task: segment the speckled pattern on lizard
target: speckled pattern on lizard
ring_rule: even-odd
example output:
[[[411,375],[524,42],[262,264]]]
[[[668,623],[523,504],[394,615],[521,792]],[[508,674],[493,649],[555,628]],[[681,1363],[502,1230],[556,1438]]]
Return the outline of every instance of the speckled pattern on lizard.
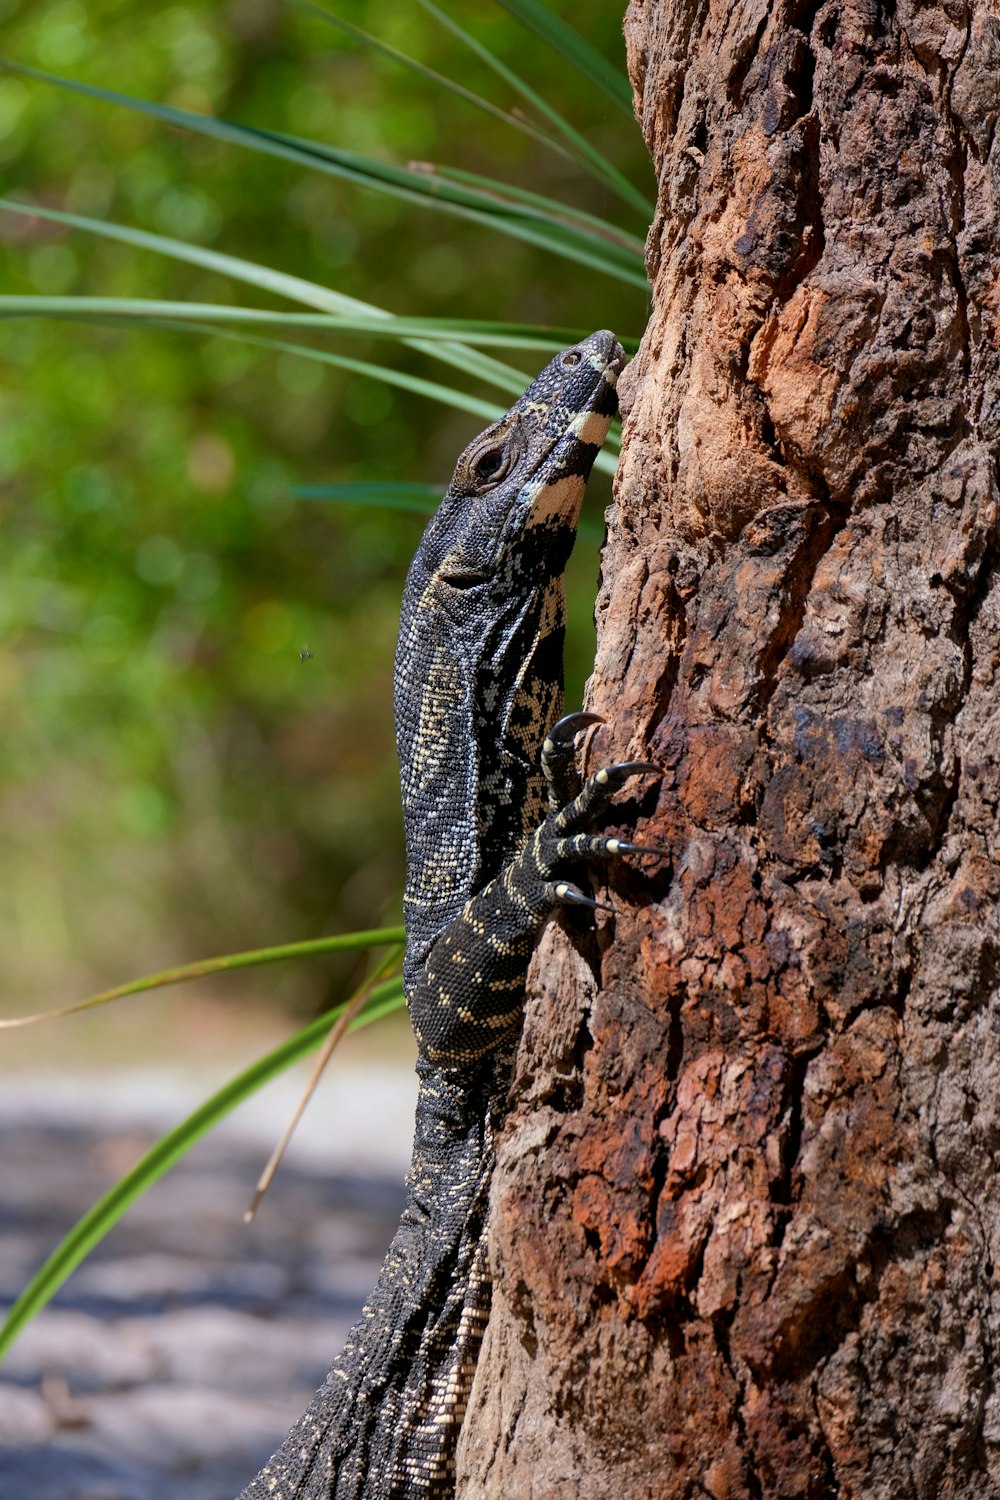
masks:
[[[395,668],[395,713],[407,851],[405,990],[418,1046],[419,1093],[405,1209],[373,1292],[325,1382],[278,1452],[243,1493],[241,1500],[437,1500],[455,1494],[455,1450],[489,1310],[490,1288],[485,1236],[495,1137],[502,1121],[522,1015],[527,968],[540,926],[560,903],[593,904],[566,876],[574,861],[637,851],[637,845],[587,833],[621,782],[652,767],[633,762],[600,770],[582,787],[575,768],[574,737],[594,716],[573,714],[560,722],[565,608],[563,582],[587,479],[617,406],[615,384],[625,356],[613,335],[601,330],[552,360],[508,413],[469,444],[411,565],[405,587]]]

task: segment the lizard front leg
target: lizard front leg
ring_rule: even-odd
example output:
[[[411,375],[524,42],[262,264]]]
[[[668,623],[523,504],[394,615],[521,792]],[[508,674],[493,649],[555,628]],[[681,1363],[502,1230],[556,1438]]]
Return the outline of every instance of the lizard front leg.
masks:
[[[492,1052],[503,1049],[516,1034],[521,1022],[526,972],[540,927],[559,905],[597,905],[563,874],[567,867],[586,859],[612,858],[631,853],[662,854],[666,851],[584,831],[605,809],[615,791],[632,775],[661,772],[646,762],[626,762],[599,769],[565,806],[552,808],[521,851],[501,872],[471,899],[431,947],[421,977],[409,996],[410,1015],[421,1055],[437,1067],[462,1071]],[[571,783],[559,739],[550,734],[543,747],[543,760],[550,789],[550,801]],[[593,723],[596,716],[572,715],[558,725],[579,727],[581,717]]]

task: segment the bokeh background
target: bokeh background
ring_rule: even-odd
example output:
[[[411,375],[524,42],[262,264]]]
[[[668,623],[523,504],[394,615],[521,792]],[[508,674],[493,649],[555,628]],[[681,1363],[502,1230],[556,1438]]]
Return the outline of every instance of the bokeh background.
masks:
[[[391,718],[391,666],[403,577],[424,521],[411,513],[293,498],[292,486],[358,481],[447,483],[456,456],[483,421],[359,376],[237,338],[31,319],[0,319],[0,829],[0,1016],[52,1008],[173,964],[399,921],[404,856]],[[302,1076],[272,1082],[134,1204],[16,1342],[0,1374],[0,1488],[6,1500],[228,1500],[272,1450],[323,1375],[372,1282],[397,1216],[412,1124],[412,1038],[401,1014],[353,1037],[321,1089],[252,1231],[240,1222],[258,1173],[294,1102]],[[239,255],[407,315],[471,317],[642,334],[645,291],[482,228],[0,70],[0,193]],[[643,219],[565,160],[283,0],[192,0],[160,7],[129,0],[0,0],[2,51],[16,62],[168,104],[310,137],[402,164],[417,159],[492,175],[608,218],[642,238]],[[0,1036],[0,1302],[11,1302],[82,1213],[213,1090],[351,987],[365,961],[329,958],[249,970]],[[194,266],[45,221],[0,211],[0,295],[93,295],[290,306]],[[449,0],[450,11],[648,194],[653,186],[637,128],[496,2]],[[346,19],[508,109],[519,100],[416,0],[334,0]],[[611,486],[597,474],[569,577],[568,703],[579,702],[592,659],[599,526]],[[600,0],[559,0],[555,9],[624,72],[620,8]],[[436,379],[463,377],[401,345],[321,335],[312,343]],[[548,356],[499,352],[531,376]]]
[[[403,851],[391,721],[391,664],[401,583],[423,522],[410,514],[289,499],[289,485],[358,479],[447,482],[456,454],[483,422],[387,386],[233,338],[28,320],[0,322],[0,494],[4,583],[0,595],[0,800],[6,877],[0,885],[0,958],[5,1012],[54,1005],[174,962],[398,920]],[[17,76],[0,75],[0,175],[5,193],[224,250],[323,283],[401,314],[489,318],[642,333],[644,292],[475,226]],[[565,160],[281,0],[147,6],[133,0],[6,0],[2,50],[16,61],[158,101],[324,140],[401,163],[417,159],[488,173],[607,216],[642,236],[638,217]],[[0,216],[0,291],[154,297],[289,306],[196,267],[48,223]],[[561,111],[645,191],[651,175],[637,130],[498,4],[453,4],[452,13]],[[337,0],[341,15],[506,108],[518,99],[417,3]],[[339,995],[351,974],[330,960],[243,975],[241,998],[310,1013]],[[567,700],[578,701],[590,662],[598,548],[581,543],[573,563]],[[625,72],[618,6],[580,0],[556,8]],[[398,345],[342,339],[329,347],[437,378],[444,368]],[[597,476],[587,510],[598,520],[610,494],[607,478]],[[546,355],[502,354],[532,374]]]

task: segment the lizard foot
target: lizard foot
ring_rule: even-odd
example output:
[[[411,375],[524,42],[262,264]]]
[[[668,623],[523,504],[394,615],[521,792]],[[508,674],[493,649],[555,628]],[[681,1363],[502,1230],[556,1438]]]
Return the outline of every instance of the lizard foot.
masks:
[[[548,810],[554,814],[580,794],[582,783],[576,762],[575,739],[586,727],[606,722],[601,716],[588,712],[574,712],[563,717],[552,726],[542,744],[540,760],[548,791]]]
[[[573,905],[606,910],[612,909],[588,896],[571,882],[559,878],[562,867],[573,861],[615,858],[625,855],[649,855],[666,859],[672,852],[663,845],[638,843],[612,835],[590,833],[585,830],[607,808],[613,795],[629,778],[639,775],[664,775],[660,768],[649,762],[628,761],[601,768],[591,776],[575,796],[564,805],[550,811],[525,852],[542,887],[542,903],[550,908],[562,905]],[[595,715],[572,715],[555,727],[563,731],[560,743],[552,733],[543,748],[543,759],[551,743],[561,752],[581,725],[579,721],[593,722]],[[555,783],[549,779],[550,800]]]

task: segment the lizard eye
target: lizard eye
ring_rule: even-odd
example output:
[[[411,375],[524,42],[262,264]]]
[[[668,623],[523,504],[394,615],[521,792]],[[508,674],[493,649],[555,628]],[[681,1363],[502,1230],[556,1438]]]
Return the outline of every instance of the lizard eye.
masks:
[[[474,472],[479,479],[486,480],[495,478],[504,463],[504,451],[498,447],[489,449],[478,458],[474,467]]]
[[[505,477],[514,467],[520,455],[520,446],[514,434],[509,431],[503,434],[490,434],[480,447],[475,447],[466,457],[467,472],[476,486],[492,487]]]

